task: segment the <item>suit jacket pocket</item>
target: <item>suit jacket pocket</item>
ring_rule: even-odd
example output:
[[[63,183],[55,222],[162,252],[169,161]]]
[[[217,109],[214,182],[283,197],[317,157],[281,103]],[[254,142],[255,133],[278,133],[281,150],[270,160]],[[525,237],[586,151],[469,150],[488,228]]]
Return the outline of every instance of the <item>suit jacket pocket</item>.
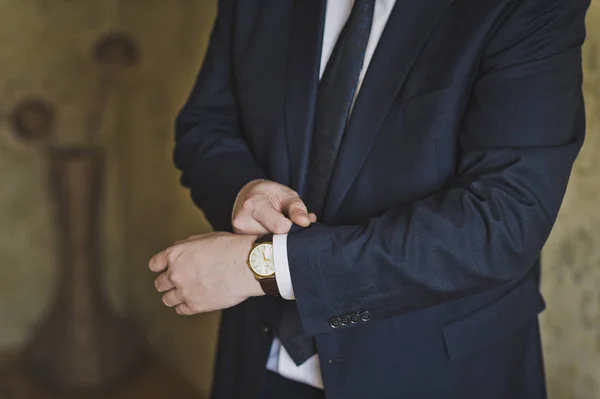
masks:
[[[538,315],[546,307],[535,280],[529,279],[501,298],[481,309],[465,317],[446,324],[443,329],[443,334],[448,354],[451,359],[456,359],[465,357],[505,337],[516,330],[525,323]]]
[[[468,91],[470,84],[466,83],[461,85],[456,85],[436,91],[419,94],[404,100],[401,102],[402,116],[404,121],[427,117],[432,117],[446,112],[460,109],[466,106],[468,102]]]

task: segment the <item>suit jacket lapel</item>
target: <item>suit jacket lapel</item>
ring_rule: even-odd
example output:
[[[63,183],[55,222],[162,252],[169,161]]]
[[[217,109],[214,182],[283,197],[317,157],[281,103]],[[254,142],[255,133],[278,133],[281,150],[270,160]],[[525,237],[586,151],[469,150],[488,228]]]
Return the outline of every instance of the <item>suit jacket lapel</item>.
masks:
[[[285,126],[290,164],[290,186],[302,195],[305,187],[307,166],[310,149],[310,139],[312,132],[319,79],[319,73],[325,14],[325,0],[294,0],[294,11],[290,40],[286,84],[285,107]]]
[[[454,0],[397,0],[375,52],[356,101],[338,156],[332,178],[332,182],[325,206],[324,219],[333,217],[350,188],[365,160],[390,107],[401,88],[419,52],[426,42],[432,30]]]

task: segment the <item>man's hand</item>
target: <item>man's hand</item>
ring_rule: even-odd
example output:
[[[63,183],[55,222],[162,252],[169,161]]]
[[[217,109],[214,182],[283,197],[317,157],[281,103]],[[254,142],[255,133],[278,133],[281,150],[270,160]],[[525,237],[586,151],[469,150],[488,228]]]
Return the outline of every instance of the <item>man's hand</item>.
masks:
[[[163,293],[163,302],[170,307],[175,307],[177,314],[189,315],[223,309],[233,306],[252,296],[264,295],[264,292],[245,262],[256,236],[234,234],[218,232],[194,236],[166,249],[152,257],[149,263],[150,271],[161,273],[155,281],[156,290]]]
[[[259,235],[271,233],[278,234],[288,233],[293,223],[306,228],[312,223],[316,222],[316,215],[308,212],[306,206],[295,191],[276,182],[264,180],[254,180],[244,186],[237,197],[232,215],[232,225],[235,233]]]

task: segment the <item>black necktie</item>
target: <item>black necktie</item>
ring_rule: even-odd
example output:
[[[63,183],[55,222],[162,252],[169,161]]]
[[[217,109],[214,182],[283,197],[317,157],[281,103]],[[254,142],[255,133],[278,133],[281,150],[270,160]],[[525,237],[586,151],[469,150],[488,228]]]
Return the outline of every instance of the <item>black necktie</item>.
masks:
[[[307,181],[307,189],[305,198],[309,210],[319,216],[322,212],[335,163],[349,117],[356,91],[372,24],[375,0],[355,0],[351,13],[340,35],[329,60],[319,85]]]
[[[373,20],[375,0],[355,0],[351,13],[340,34],[319,84],[307,182],[307,190],[305,198],[308,209],[320,216],[336,159],[353,103],[356,91]],[[317,352],[314,340],[304,335],[295,301],[284,302],[277,334],[283,346],[298,366]]]

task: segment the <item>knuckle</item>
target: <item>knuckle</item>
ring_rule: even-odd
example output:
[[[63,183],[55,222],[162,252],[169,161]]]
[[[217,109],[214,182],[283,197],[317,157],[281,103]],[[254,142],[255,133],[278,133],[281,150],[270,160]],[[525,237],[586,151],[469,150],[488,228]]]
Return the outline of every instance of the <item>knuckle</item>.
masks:
[[[180,286],[182,281],[182,277],[181,279],[180,274],[178,271],[174,270],[169,275],[169,279],[171,283],[175,286]]]
[[[257,181],[252,187],[250,191],[253,192],[257,192],[269,187],[272,182],[268,181],[260,180],[262,181]]]
[[[270,181],[262,179],[261,179],[257,179],[247,183],[247,187],[249,187],[252,189],[254,189],[256,187],[261,186],[268,183]]]
[[[237,230],[244,230],[246,223],[245,223],[243,218],[237,217],[235,217],[232,222],[232,227]]]
[[[287,229],[291,226],[291,222],[289,220],[285,219],[281,219],[276,222],[274,227],[279,231],[283,231]]]
[[[256,221],[263,221],[263,216],[262,218],[263,213],[258,209],[254,209],[251,213],[251,218]]]
[[[297,191],[289,187],[284,185],[278,184],[279,192],[284,196],[289,198],[290,197],[297,197],[299,196]]]
[[[179,290],[177,292],[177,298],[180,302],[185,303],[187,300],[188,299],[184,293]]]
[[[291,203],[289,207],[291,211],[292,210],[303,210],[304,206],[304,204],[300,201],[295,201]]]
[[[176,262],[176,255],[172,248],[170,248],[166,250],[165,257],[167,261],[168,264],[171,265]]]
[[[246,212],[250,212],[254,209],[254,205],[253,201],[249,198],[242,202],[241,209]]]

